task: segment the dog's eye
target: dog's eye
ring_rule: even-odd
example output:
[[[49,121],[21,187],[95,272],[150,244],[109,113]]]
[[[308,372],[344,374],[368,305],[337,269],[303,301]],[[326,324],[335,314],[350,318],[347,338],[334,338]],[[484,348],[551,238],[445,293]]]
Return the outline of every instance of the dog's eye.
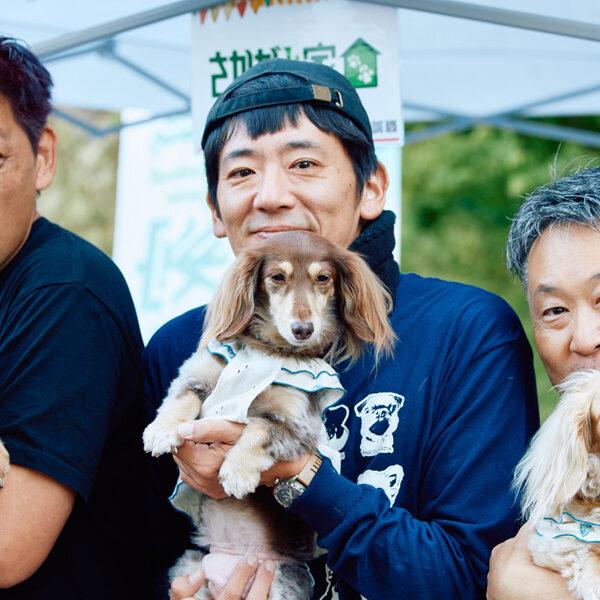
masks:
[[[317,276],[316,281],[320,283],[324,283],[330,280],[330,277],[324,274],[321,274]]]
[[[285,276],[281,273],[278,273],[271,275],[271,279],[278,282],[281,282],[285,281]]]

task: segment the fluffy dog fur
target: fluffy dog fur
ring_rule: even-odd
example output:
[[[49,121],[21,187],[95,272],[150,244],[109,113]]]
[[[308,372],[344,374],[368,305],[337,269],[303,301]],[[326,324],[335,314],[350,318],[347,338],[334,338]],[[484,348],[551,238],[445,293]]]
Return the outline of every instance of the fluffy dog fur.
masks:
[[[265,352],[307,358],[323,357],[331,363],[358,358],[366,344],[373,344],[376,360],[391,350],[395,337],[387,318],[392,299],[363,260],[357,255],[308,232],[280,233],[258,247],[241,254],[227,273],[207,311],[204,331],[197,350],[182,366],[154,420],[144,432],[145,450],[157,455],[176,449],[183,442],[177,432],[178,424],[202,416],[202,403],[213,389],[224,366],[224,359],[205,350],[212,338],[225,342],[236,340]],[[262,472],[279,460],[294,460],[316,448],[324,430],[316,395],[287,386],[271,385],[253,401],[248,411],[248,424],[239,440],[226,455],[218,476],[229,498],[216,501],[197,493],[200,528],[194,541],[201,547],[210,547],[211,553],[222,552],[242,556],[252,553],[280,560],[269,598],[278,600],[310,598],[311,580],[302,562],[315,555],[314,534],[300,521],[277,504],[269,490],[258,486]],[[172,576],[187,573],[199,567],[200,554],[187,552],[172,571]],[[203,597],[212,597],[206,588]]]
[[[9,469],[9,455],[5,447],[0,440],[0,489],[4,486]]]
[[[517,467],[515,474],[515,487],[521,491],[521,504],[523,516],[536,526],[544,517],[559,521],[564,512],[585,523],[600,524],[600,371],[588,370],[570,374],[558,388],[561,398],[555,410],[548,418],[533,439],[530,447]],[[557,571],[568,580],[568,588],[583,600],[600,600],[600,543],[583,541],[568,534],[553,538],[540,536],[534,531],[529,539],[529,548],[536,564]]]

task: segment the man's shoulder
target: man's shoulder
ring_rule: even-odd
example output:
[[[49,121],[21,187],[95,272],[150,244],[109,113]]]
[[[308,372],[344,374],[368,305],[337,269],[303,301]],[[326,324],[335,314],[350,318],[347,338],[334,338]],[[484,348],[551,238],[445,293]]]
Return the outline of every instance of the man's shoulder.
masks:
[[[72,284],[89,287],[94,294],[111,296],[127,288],[125,280],[120,270],[110,257],[93,245],[75,234],[41,217],[34,224],[28,240],[14,260],[8,267],[6,276],[14,283],[18,283],[21,293],[27,293],[39,288],[51,285]]]
[[[206,307],[202,306],[190,310],[170,320],[163,325],[153,334],[146,347],[145,352],[146,356],[155,360],[169,356],[176,356],[178,360],[184,360],[189,357],[196,347],[201,337]]]
[[[35,222],[28,240],[16,257],[0,275],[0,310],[4,315],[20,313],[22,307],[26,306],[30,309],[25,313],[29,319],[51,312],[58,306],[64,312],[69,305],[76,309],[65,314],[72,322],[87,315],[95,314],[94,323],[102,328],[111,322],[120,330],[138,355],[142,344],[135,308],[129,289],[123,275],[111,258],[87,241],[41,217]]]
[[[423,277],[413,274],[402,275],[396,295],[394,317],[402,319],[402,313],[408,317],[412,316],[423,325],[439,328],[442,324],[445,329],[457,335],[466,334],[477,337],[476,333],[484,334],[494,333],[502,337],[506,337],[506,341],[523,338],[522,326],[519,319],[512,307],[502,298],[496,294],[473,285],[430,277]]]

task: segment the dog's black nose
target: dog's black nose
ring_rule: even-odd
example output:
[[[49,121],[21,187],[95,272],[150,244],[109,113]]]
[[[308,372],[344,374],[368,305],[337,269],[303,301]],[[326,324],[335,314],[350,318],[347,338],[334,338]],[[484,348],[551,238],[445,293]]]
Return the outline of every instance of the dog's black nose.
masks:
[[[313,322],[294,322],[291,326],[292,332],[297,340],[305,340],[309,339],[312,334],[314,330]]]

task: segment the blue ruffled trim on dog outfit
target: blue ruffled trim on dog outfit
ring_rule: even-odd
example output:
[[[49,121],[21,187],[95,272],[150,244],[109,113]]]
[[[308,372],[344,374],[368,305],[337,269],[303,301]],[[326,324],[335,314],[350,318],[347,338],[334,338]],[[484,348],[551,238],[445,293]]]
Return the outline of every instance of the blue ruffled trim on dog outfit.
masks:
[[[600,542],[600,524],[582,520],[575,517],[569,513],[564,512],[561,516],[559,520],[549,517],[544,517],[536,526],[536,532],[539,536],[553,539],[566,536],[575,538],[586,543],[596,543]]]

